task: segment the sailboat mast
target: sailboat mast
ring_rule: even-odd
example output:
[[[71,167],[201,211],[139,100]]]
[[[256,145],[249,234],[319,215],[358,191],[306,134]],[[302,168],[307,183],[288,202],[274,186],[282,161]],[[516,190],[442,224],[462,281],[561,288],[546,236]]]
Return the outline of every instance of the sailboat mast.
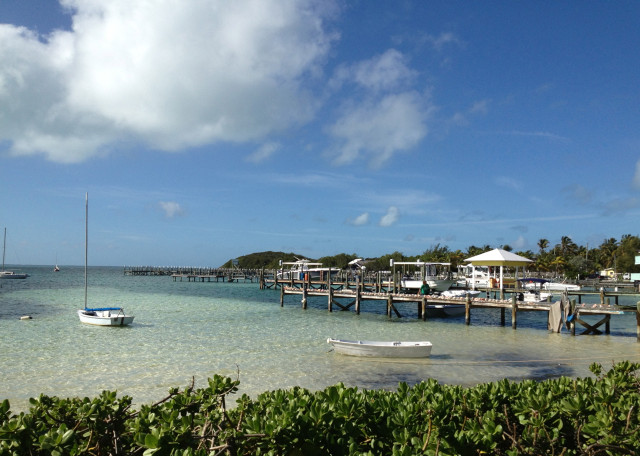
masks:
[[[4,229],[3,252],[2,267],[2,271],[4,271],[5,267],[5,258],[6,240],[6,226]]]
[[[84,298],[84,304],[85,310],[87,307],[87,289],[88,285],[87,276],[88,252],[88,191],[85,196],[86,200],[85,205],[85,260],[84,283],[85,287]]]
[[[3,252],[2,267],[2,271],[6,270],[5,269],[5,258],[6,240],[6,226],[4,229]]]

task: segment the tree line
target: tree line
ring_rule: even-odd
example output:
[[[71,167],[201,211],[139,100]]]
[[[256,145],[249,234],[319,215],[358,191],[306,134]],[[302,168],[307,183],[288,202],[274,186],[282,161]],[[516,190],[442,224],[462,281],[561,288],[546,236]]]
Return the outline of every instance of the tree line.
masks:
[[[594,247],[578,245],[568,236],[563,236],[558,244],[551,245],[549,240],[542,238],[537,243],[537,250],[514,251],[512,247],[505,244],[498,247],[534,261],[527,269],[547,275],[561,276],[572,279],[596,277],[602,269],[613,268],[617,273],[628,272],[640,272],[640,265],[635,265],[635,257],[640,253],[640,236],[625,234],[619,240],[615,238],[607,238],[598,246]],[[485,245],[481,246],[471,245],[465,250],[452,250],[447,246],[438,243],[425,250],[422,254],[411,256],[398,251],[375,258],[365,258],[367,269],[371,271],[380,271],[389,270],[390,260],[403,261],[445,262],[451,263],[453,269],[466,264],[464,259],[492,250],[495,246]],[[293,253],[266,251],[251,254],[237,258],[237,267],[244,269],[280,269],[280,261],[292,262],[306,257]],[[350,261],[360,257],[355,253],[349,254],[341,253],[336,255],[308,260],[320,262],[327,267],[347,268]],[[221,267],[233,267],[233,261],[230,260]]]

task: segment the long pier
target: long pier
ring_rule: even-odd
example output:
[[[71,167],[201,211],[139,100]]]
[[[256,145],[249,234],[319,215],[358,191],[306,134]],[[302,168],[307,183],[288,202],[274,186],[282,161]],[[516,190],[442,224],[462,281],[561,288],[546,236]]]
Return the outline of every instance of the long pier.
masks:
[[[522,302],[517,300],[518,290],[513,289],[509,290],[485,290],[487,297],[444,297],[437,295],[421,295],[413,293],[403,293],[390,286],[386,289],[381,289],[379,284],[369,287],[357,282],[351,287],[344,283],[332,283],[330,279],[326,281],[290,280],[274,280],[270,286],[280,286],[280,305],[284,307],[284,296],[289,295],[300,295],[302,308],[306,310],[309,297],[325,297],[327,301],[327,308],[330,313],[334,310],[334,306],[343,311],[348,311],[353,308],[358,315],[366,301],[386,301],[386,313],[389,319],[395,314],[399,319],[403,316],[397,308],[397,303],[415,303],[417,307],[417,317],[425,322],[432,311],[448,312],[447,310],[464,308],[465,324],[470,326],[472,309],[491,308],[499,310],[501,325],[505,326],[507,311],[511,316],[511,325],[514,331],[517,327],[517,316],[519,312],[541,311],[547,312],[549,322],[552,312],[559,317],[557,324],[565,324],[574,336],[579,324],[584,328],[581,334],[602,334],[602,325],[606,334],[610,333],[611,316],[636,313],[636,325],[637,341],[640,342],[640,301],[634,309],[628,308],[623,309],[609,303],[604,291],[590,293],[601,296],[601,303],[589,305],[579,303],[566,292],[561,301],[551,302]],[[598,316],[602,318],[595,323],[589,323],[581,317]],[[504,292],[512,294],[510,299],[504,299]],[[348,299],[347,304],[336,299]],[[621,293],[615,291],[616,301]],[[494,291],[494,298],[489,296]]]
[[[186,280],[190,282],[209,282],[213,281],[232,282],[258,282],[263,271],[254,269],[226,268],[181,267],[124,266],[123,275],[134,276],[171,276],[174,281],[181,281]]]

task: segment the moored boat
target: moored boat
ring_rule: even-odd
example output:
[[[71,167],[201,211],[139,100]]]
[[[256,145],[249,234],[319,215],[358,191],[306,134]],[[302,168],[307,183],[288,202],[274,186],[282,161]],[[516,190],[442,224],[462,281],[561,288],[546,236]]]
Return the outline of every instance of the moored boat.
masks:
[[[134,316],[125,314],[124,309],[120,307],[115,307],[111,308],[97,308],[93,309],[91,308],[79,309],[78,314],[79,318],[82,323],[100,326],[125,326],[130,324],[134,321]]]
[[[6,239],[6,228],[5,226],[4,233],[3,248],[2,269],[0,272],[0,279],[26,279],[29,275],[25,273],[19,273],[12,271],[5,271],[5,261]]]
[[[536,288],[547,291],[578,291],[582,288],[578,285],[560,282],[552,282],[545,279],[533,278],[524,278],[518,280],[522,282],[525,288],[535,289]]]
[[[323,267],[322,263],[314,262],[306,259],[302,259],[294,262],[280,262],[280,266],[290,265],[290,269],[282,269],[277,274],[277,279],[291,280],[303,280],[307,279],[312,280],[318,280],[325,281],[330,273],[333,278],[340,270],[339,268],[329,267]]]
[[[84,283],[84,308],[77,311],[79,319],[82,323],[100,326],[126,326],[131,324],[134,319],[134,315],[126,315],[122,307],[113,307],[87,308],[88,276],[87,272],[88,266],[88,193],[86,194],[85,215],[85,260]]]
[[[396,262],[391,259],[390,265],[393,269],[396,266],[403,266],[403,269],[407,266],[416,268],[417,270],[403,274],[400,284],[401,288],[418,291],[425,280],[432,291],[442,292],[447,290],[456,282],[450,270],[450,263],[424,262],[420,261],[412,262]]]
[[[326,342],[333,346],[334,350],[338,353],[351,356],[374,357],[399,358],[425,358],[430,356],[432,347],[431,341],[356,341],[328,338]]]

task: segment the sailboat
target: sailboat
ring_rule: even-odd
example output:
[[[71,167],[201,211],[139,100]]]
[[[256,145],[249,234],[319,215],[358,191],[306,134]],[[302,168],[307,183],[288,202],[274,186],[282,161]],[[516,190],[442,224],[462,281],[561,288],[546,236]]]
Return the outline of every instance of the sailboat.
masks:
[[[134,315],[126,315],[123,307],[113,307],[91,308],[87,308],[87,301],[88,277],[87,273],[88,259],[88,193],[86,194],[85,215],[85,280],[84,309],[77,310],[79,318],[82,323],[101,326],[125,326],[131,324],[134,319]]]
[[[11,271],[5,271],[5,261],[6,239],[6,226],[4,229],[3,254],[2,261],[2,269],[0,272],[0,279],[26,279],[29,275],[25,273],[18,273]]]

